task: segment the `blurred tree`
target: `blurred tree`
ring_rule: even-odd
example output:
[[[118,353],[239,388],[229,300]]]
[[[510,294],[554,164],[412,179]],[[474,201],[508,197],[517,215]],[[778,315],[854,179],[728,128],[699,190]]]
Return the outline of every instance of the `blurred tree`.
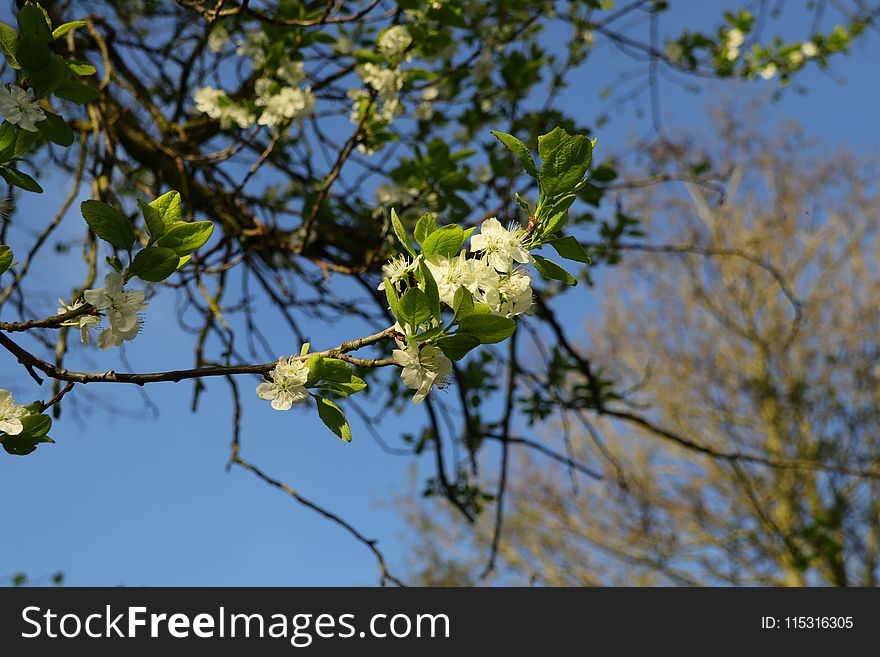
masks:
[[[711,167],[723,173],[723,187],[715,194],[691,183],[630,194],[631,209],[641,213],[652,236],[684,229],[688,244],[655,248],[634,244],[611,282],[602,313],[592,320],[584,349],[623,390],[607,417],[596,423],[583,414],[582,399],[567,393],[564,380],[547,393],[564,410],[556,423],[574,459],[602,472],[599,482],[523,457],[508,495],[508,512],[500,543],[496,582],[553,585],[789,585],[876,586],[880,573],[880,487],[876,475],[880,452],[880,296],[877,163],[810,143],[795,126],[771,137],[754,130],[756,112],[734,112],[718,117],[720,147]],[[493,539],[491,523],[485,521],[475,533],[454,528],[421,508],[410,508],[423,536],[413,567],[424,584],[477,583]],[[651,167],[658,172],[677,173],[693,147],[682,141],[679,149],[651,150]],[[791,464],[826,463],[827,469],[764,466],[784,459]],[[458,561],[438,544],[458,544]],[[641,414],[642,426],[624,420],[632,413]],[[555,450],[556,434],[544,443]]]

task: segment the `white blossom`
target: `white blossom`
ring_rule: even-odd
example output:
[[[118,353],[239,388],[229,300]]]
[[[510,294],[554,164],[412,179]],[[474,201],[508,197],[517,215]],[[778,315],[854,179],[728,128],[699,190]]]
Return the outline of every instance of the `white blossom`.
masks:
[[[124,341],[129,341],[135,338],[140,330],[142,321],[138,313],[146,308],[149,304],[144,303],[144,292],[140,290],[123,291],[124,280],[121,274],[115,272],[111,272],[106,275],[104,288],[85,290],[84,295],[85,301],[106,314],[111,328],[105,329],[98,337],[98,345],[103,349],[120,345]]]
[[[452,364],[438,347],[426,344],[418,345],[414,343],[409,343],[402,349],[393,350],[392,355],[394,362],[402,368],[401,377],[403,383],[416,391],[412,401],[417,404],[421,403],[434,385],[442,385],[445,378],[452,373]]]
[[[799,50],[792,52],[788,54],[788,60],[791,65],[796,67],[803,63],[804,59],[804,54]]]
[[[257,124],[276,128],[294,119],[309,113],[314,105],[315,100],[310,88],[283,87],[277,94],[267,95],[258,95],[256,104],[264,108]]]
[[[801,47],[801,51],[805,58],[810,58],[815,57],[818,53],[818,49],[814,42],[809,41],[803,43]]]
[[[15,404],[12,395],[8,390],[0,389],[0,430],[9,435],[17,435],[21,433],[23,429],[23,425],[20,418],[29,414],[29,411],[23,406]]]
[[[514,227],[509,230],[505,229],[495,217],[483,221],[480,232],[472,236],[470,247],[471,251],[483,251],[490,264],[497,270],[503,273],[509,272],[514,261],[523,264],[534,262],[523,244],[522,230]]]
[[[229,33],[226,28],[220,25],[216,25],[212,30],[208,38],[207,43],[208,49],[215,53],[221,52],[227,45],[230,39]]]
[[[771,62],[766,65],[760,72],[761,78],[765,80],[770,80],[777,74],[778,70],[776,64]]]
[[[726,40],[727,44],[730,48],[739,49],[743,45],[744,41],[744,35],[742,31],[736,28],[727,31]]]
[[[378,92],[383,99],[392,97],[402,88],[405,78],[405,74],[397,68],[387,68],[371,63],[366,63],[356,68],[357,72],[364,82]]]
[[[0,86],[0,113],[9,123],[31,132],[37,132],[36,123],[45,120],[46,116],[33,96],[32,91],[27,91],[13,84],[9,89]]]
[[[247,35],[245,39],[239,42],[236,51],[239,56],[252,59],[254,68],[257,69],[262,67],[266,59],[266,55],[265,51],[269,43],[269,37],[263,32],[254,32]]]
[[[222,90],[211,87],[202,87],[197,90],[194,95],[197,110],[207,115],[211,118],[219,120],[222,128],[226,129],[234,125],[244,129],[254,124],[254,116],[248,109],[237,104]]]
[[[406,27],[402,25],[396,25],[389,28],[382,33],[378,40],[378,44],[379,50],[389,58],[396,58],[402,55],[407,49],[413,41],[412,37]]]
[[[406,276],[417,268],[419,260],[412,261],[405,256],[395,256],[387,263],[382,268],[383,275],[388,278],[394,288],[399,288],[398,284],[405,281]],[[385,282],[384,279],[376,289],[381,290],[385,290]]]
[[[530,277],[526,272],[519,270],[514,270],[511,274],[503,279],[497,288],[487,295],[486,302],[490,306],[490,310],[495,314],[509,318],[530,311],[533,301],[533,296]]]
[[[299,404],[307,400],[309,394],[305,386],[308,376],[308,368],[303,361],[292,356],[287,358],[282,357],[271,372],[266,376],[268,380],[261,383],[256,387],[256,394],[262,399],[271,401],[272,408],[276,410],[288,410],[294,405]]]
[[[304,66],[302,61],[287,59],[281,63],[276,72],[277,77],[284,81],[291,86],[297,86],[305,80]]]
[[[425,263],[436,283],[441,301],[452,308],[456,291],[463,286],[468,272],[464,250],[458,257],[450,258],[435,254],[426,258]]]
[[[92,332],[98,329],[100,324],[100,317],[89,314],[83,314],[62,323],[63,326],[70,326],[77,327],[80,332],[80,338],[83,345],[89,345],[92,336]],[[85,302],[81,300],[71,305],[59,298],[60,306],[57,311],[58,314],[62,314],[76,310],[84,306]]]

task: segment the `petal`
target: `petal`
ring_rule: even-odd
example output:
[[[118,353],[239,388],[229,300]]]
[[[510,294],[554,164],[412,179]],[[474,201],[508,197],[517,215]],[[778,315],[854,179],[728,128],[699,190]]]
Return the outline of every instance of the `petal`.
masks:
[[[293,404],[293,401],[290,395],[283,392],[272,400],[271,405],[274,410],[289,410]]]
[[[0,431],[2,431],[9,435],[17,435],[21,433],[23,429],[23,424],[18,418],[8,418],[10,419],[0,420]]]
[[[264,400],[274,400],[278,393],[277,386],[273,383],[263,382],[256,387],[256,393],[258,397]]]

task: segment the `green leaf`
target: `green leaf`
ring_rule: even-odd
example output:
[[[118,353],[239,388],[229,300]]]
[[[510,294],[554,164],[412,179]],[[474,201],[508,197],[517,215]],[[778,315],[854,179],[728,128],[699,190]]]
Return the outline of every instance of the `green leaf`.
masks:
[[[322,376],[323,380],[327,381],[331,381],[339,383],[349,383],[353,377],[351,366],[346,362],[336,358],[324,358],[324,368]]]
[[[17,159],[22,155],[30,150],[32,146],[36,143],[39,137],[39,132],[34,132],[22,129],[20,129],[16,132],[14,147],[11,154],[11,159]],[[39,126],[39,122],[35,125]]]
[[[147,231],[151,238],[155,240],[163,236],[168,229],[173,225],[180,222],[181,215],[180,194],[176,191],[169,191],[148,204],[139,200],[138,204],[144,217]]]
[[[80,20],[65,23],[54,29],[51,34],[54,41],[71,31],[85,26],[87,25],[86,21]]]
[[[384,289],[389,306],[390,309],[393,315],[399,320],[399,301],[396,290],[391,283],[389,277],[384,277]]]
[[[461,318],[474,313],[474,303],[472,295],[465,287],[459,287],[456,291],[453,300],[454,320],[458,320]]]
[[[17,20],[20,32],[23,34],[30,34],[38,38],[47,44],[52,40],[51,25],[48,15],[42,7],[32,2],[26,2],[17,15]]]
[[[180,257],[179,262],[176,269],[181,270],[185,265],[189,263],[191,259],[191,255],[185,255],[187,256]]]
[[[50,49],[46,43],[33,34],[25,33],[19,39],[16,48],[16,58],[22,69],[31,73],[39,71],[48,65],[50,62],[52,54]]]
[[[33,413],[20,418],[23,426],[22,432],[18,436],[24,438],[41,438],[47,435],[52,425],[52,421],[49,416],[37,413]]]
[[[129,269],[130,274],[149,282],[159,282],[165,280],[176,271],[179,263],[179,256],[174,250],[163,247],[150,247],[142,250],[136,255]]]
[[[587,264],[591,264],[591,260],[589,255],[577,239],[572,236],[567,236],[545,242],[555,249],[558,254],[564,258]]]
[[[317,404],[319,417],[330,430],[339,437],[346,442],[350,442],[352,438],[350,427],[343,411],[333,402],[321,396],[315,396]]]
[[[420,261],[419,267],[425,286],[425,292],[429,302],[432,316],[438,319],[441,317],[441,305],[438,287],[432,273],[424,261]]]
[[[438,226],[431,213],[426,213],[420,217],[416,224],[414,231],[414,236],[417,243],[422,245],[429,235],[438,229]]]
[[[0,50],[10,65],[15,69],[20,69],[20,65],[17,60],[15,54],[17,50],[18,38],[18,33],[16,29],[0,21]]]
[[[43,189],[31,176],[9,166],[0,166],[0,174],[7,183],[14,185],[28,191],[36,193],[42,193]]]
[[[456,361],[460,360],[470,351],[481,344],[480,339],[475,336],[466,334],[455,334],[457,335],[448,336],[436,341],[434,344],[441,349],[446,356],[451,360]]]
[[[563,268],[554,262],[538,255],[533,255],[536,269],[547,279],[559,280],[573,286],[577,284],[577,280]]]
[[[323,378],[324,368],[323,357],[317,354],[314,354],[307,359],[306,358],[305,364],[308,369],[308,377],[305,384],[307,388],[313,386]]]
[[[426,294],[417,288],[409,288],[402,296],[399,303],[399,312],[398,319],[402,324],[410,326],[415,330],[420,325],[427,322],[431,317],[431,312],[430,303]]]
[[[84,76],[89,76],[96,73],[96,68],[91,64],[85,61],[79,60],[67,60],[66,63],[67,68],[77,75]]]
[[[66,80],[54,91],[54,95],[60,98],[82,105],[97,99],[100,95],[99,91],[94,88],[72,80]]]
[[[472,335],[479,339],[482,344],[491,344],[501,342],[513,334],[516,329],[516,322],[511,319],[497,315],[487,314],[472,314],[461,318],[458,325],[458,333]]]
[[[44,110],[45,119],[36,123],[36,126],[41,134],[49,140],[61,146],[66,147],[70,146],[75,139],[75,135],[72,129],[62,117]]]
[[[4,273],[11,267],[13,260],[13,253],[10,247],[6,245],[0,245],[0,274]]]
[[[130,251],[135,241],[135,235],[128,219],[122,212],[105,203],[95,200],[86,200],[81,205],[81,212],[86,221],[97,236],[117,248]]]
[[[567,131],[560,127],[555,127],[552,131],[546,134],[538,137],[538,148],[539,154],[542,160],[546,160],[553,151],[565,140],[569,138]]]
[[[64,81],[67,74],[67,68],[63,58],[59,55],[53,55],[46,66],[40,70],[30,74],[29,78],[31,87],[35,98],[40,98],[50,94]]]
[[[368,385],[363,380],[353,374],[350,381],[346,383],[324,381],[318,386],[320,390],[330,391],[343,397],[347,397],[357,393],[365,389]]]
[[[115,255],[111,256],[106,256],[105,260],[109,266],[110,266],[118,273],[122,273],[124,268],[120,259]]]
[[[561,143],[556,149],[552,151],[542,165],[539,175],[539,181],[543,192],[547,198],[570,192],[583,178],[590,165],[592,154],[592,145],[589,139],[582,135],[574,135]]]
[[[502,142],[501,143],[514,153],[518,157],[525,172],[533,178],[538,178],[538,170],[531,154],[527,146],[515,137],[509,134],[493,130],[491,133]]]
[[[414,257],[416,256],[416,252],[411,243],[407,233],[394,208],[391,208],[391,219],[393,228],[399,242],[408,253]]]
[[[424,331],[414,336],[409,336],[408,341],[414,341],[418,343],[436,338],[444,333],[444,329],[441,325],[440,326]]]
[[[464,240],[464,236],[462,228],[454,223],[443,227],[431,233],[422,243],[422,251],[426,256],[439,255],[450,258],[458,255],[461,250]]]
[[[185,256],[193,252],[205,244],[211,236],[214,226],[212,221],[201,221],[197,222],[182,222],[174,225],[166,231],[159,241],[160,245],[173,250],[181,257]]]

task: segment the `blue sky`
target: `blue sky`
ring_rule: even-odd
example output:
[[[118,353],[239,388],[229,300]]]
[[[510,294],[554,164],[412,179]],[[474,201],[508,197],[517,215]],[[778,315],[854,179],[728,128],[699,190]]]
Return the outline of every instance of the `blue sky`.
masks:
[[[0,576],[23,570],[33,576],[63,570],[70,585],[334,585],[375,584],[378,575],[373,556],[343,531],[237,467],[227,473],[231,413],[224,381],[211,381],[199,414],[189,413],[192,383],[154,385],[146,390],[159,415],[145,411],[140,389],[126,386],[78,388],[74,394],[99,396],[104,403],[135,412],[133,417],[119,417],[98,411],[77,418],[70,407],[51,433],[58,442],[26,458],[0,457],[0,495],[6,502],[0,542]],[[414,461],[385,454],[355,415],[349,414],[356,439],[350,444],[341,443],[320,424],[313,412],[276,413],[250,393],[251,383],[244,379],[244,456],[307,496],[341,514],[366,535],[377,539],[395,571],[400,573],[407,549],[407,528],[391,500],[410,491]],[[832,148],[841,144],[865,154],[876,151],[877,74],[880,43],[870,34],[846,58],[833,61],[833,74],[813,68],[798,79],[810,89],[805,97],[789,91],[763,113],[768,131],[780,121],[794,119]],[[177,331],[174,294],[163,294],[152,300],[143,334],[125,351],[132,368],[141,371],[189,367],[193,354]],[[569,110],[582,107],[585,124],[609,109],[599,92],[634,66],[630,60],[605,47],[594,54],[558,103]],[[667,83],[662,88],[662,120],[669,129],[707,130],[707,107],[733,97],[728,84],[694,95]],[[647,133],[651,122],[627,104],[598,132],[600,155],[623,152],[632,139]],[[71,288],[68,282],[59,291],[58,280],[81,280],[74,258],[60,258],[30,281],[37,291],[34,314],[54,310],[53,299]],[[683,28],[709,28],[729,2],[676,3],[664,25],[670,36]],[[18,216],[49,217],[69,190],[69,180],[43,176],[45,196],[21,196]],[[46,397],[6,354],[0,354],[0,387],[13,389],[19,402]],[[579,286],[567,294],[560,306],[574,327],[602,291]],[[312,335],[314,348],[325,348],[364,332],[356,322],[343,322]],[[125,369],[113,354],[77,349],[70,363],[88,369]],[[422,419],[409,413],[388,418],[381,431],[390,441]],[[266,333],[281,354],[299,349],[284,326],[272,326]],[[735,84],[735,96],[767,94],[772,84],[760,82]],[[787,37],[805,36],[810,22],[785,24]],[[81,219],[75,209],[65,219],[65,229],[75,232]],[[641,99],[641,110],[649,110],[647,98]]]

